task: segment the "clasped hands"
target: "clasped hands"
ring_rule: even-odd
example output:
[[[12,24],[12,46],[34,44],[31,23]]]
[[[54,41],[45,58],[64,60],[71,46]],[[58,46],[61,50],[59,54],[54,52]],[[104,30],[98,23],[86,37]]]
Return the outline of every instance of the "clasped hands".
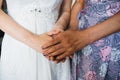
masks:
[[[61,62],[62,61],[64,62],[66,58],[67,57],[68,57],[72,58],[73,54],[78,50],[82,48],[87,45],[87,40],[86,40],[88,36],[86,34],[84,31],[78,31],[68,30],[63,32],[62,32],[56,35],[51,36],[52,38],[52,39],[46,42],[42,45],[42,51],[44,56],[48,58],[48,59],[56,62],[57,63]]]
[[[66,34],[64,33],[66,32],[61,32],[61,33],[53,35],[48,35],[52,37],[52,40],[50,40],[44,44],[43,45],[42,47],[43,51],[43,55],[47,58],[52,61],[56,61],[54,62],[58,63],[62,61],[63,63],[66,59],[66,57],[71,57],[72,59],[72,54],[74,53],[73,50],[74,50],[72,46],[69,42],[68,38],[66,37],[70,37]]]

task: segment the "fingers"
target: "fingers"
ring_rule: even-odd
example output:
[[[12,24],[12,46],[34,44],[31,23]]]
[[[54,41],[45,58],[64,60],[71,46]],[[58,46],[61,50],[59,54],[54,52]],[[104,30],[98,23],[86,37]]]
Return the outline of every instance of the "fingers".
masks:
[[[60,60],[56,59],[56,56],[52,57],[53,56],[45,56],[48,60],[53,61],[56,63],[64,62],[63,63],[66,61],[66,57],[62,59],[58,59]]]
[[[67,57],[68,56],[68,52],[65,52],[60,55],[56,57],[56,59],[61,60]]]
[[[50,36],[60,33],[60,31],[54,30],[51,31],[47,33],[49,36]]]
[[[49,56],[55,56],[62,55],[60,54],[65,52],[65,49],[64,48],[60,48],[60,49],[50,54]]]
[[[53,56],[55,57],[49,56],[45,56],[47,59],[51,61],[55,61],[55,58],[57,57]]]
[[[53,57],[49,56],[49,60],[54,61],[56,59]]]
[[[69,57],[70,57],[72,60],[74,55],[72,53]]]
[[[51,32],[47,32],[47,33],[49,36],[56,35],[64,31],[60,29],[56,29],[54,30],[49,31]]]
[[[57,44],[48,48],[43,50],[44,55],[49,55],[50,57],[50,53],[53,53],[57,51],[58,53],[57,49],[58,50],[62,48],[62,46],[59,42],[59,44]],[[60,50],[59,52],[61,52]]]
[[[66,58],[65,58],[62,60],[63,64],[66,60]]]
[[[61,42],[61,40],[57,37],[55,38],[52,39],[54,40],[51,40],[45,43],[42,47],[42,49],[45,49],[52,46],[57,44]]]
[[[56,63],[64,62],[63,63],[67,60],[66,59],[65,57],[64,59],[58,60],[57,59],[53,61]]]
[[[60,60],[54,59],[57,57],[53,56],[55,57],[48,56],[45,56],[48,60],[53,61],[56,63],[58,63],[63,62],[63,64],[66,60],[66,58]]]
[[[53,35],[55,35],[61,32],[62,31],[56,30],[54,30],[53,33]]]

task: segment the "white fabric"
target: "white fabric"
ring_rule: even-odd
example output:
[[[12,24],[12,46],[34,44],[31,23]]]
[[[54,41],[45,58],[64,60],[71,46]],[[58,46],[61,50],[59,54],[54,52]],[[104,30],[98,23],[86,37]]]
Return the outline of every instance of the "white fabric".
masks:
[[[53,62],[48,61],[42,54],[37,52],[24,44],[16,40],[9,36],[10,35],[5,34],[3,41],[2,48],[1,63],[0,80],[70,80],[70,71],[69,60],[66,60],[66,62],[57,64]],[[37,34],[40,34],[50,30],[52,28],[56,21],[58,17],[59,13],[59,9],[62,2],[62,0],[7,0],[8,13],[17,23],[21,25],[25,28]]]

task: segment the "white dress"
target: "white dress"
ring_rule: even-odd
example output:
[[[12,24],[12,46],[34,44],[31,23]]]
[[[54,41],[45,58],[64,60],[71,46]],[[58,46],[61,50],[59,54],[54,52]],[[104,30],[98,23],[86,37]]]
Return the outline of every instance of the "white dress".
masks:
[[[6,34],[5,35],[3,41],[2,48],[1,63],[0,80],[70,80],[70,70],[69,61],[68,59],[65,63],[61,63],[57,64],[53,62],[47,60],[42,54],[37,52],[24,44],[18,41]],[[40,34],[50,30],[53,26],[58,18],[59,14],[59,10],[62,3],[62,0],[7,0],[8,14],[10,16],[19,24],[23,26],[25,28],[33,32],[33,33]]]

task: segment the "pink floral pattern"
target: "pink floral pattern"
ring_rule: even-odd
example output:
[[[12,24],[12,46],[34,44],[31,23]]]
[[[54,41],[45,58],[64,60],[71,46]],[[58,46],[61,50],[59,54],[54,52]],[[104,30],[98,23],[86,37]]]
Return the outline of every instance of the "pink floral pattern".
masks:
[[[120,32],[118,32],[101,39],[95,42],[94,43],[87,46],[81,50],[77,52],[76,53],[74,57],[71,62],[72,66],[71,64],[72,71],[71,69],[72,75],[71,80],[120,80]],[[79,26],[78,26],[80,30],[83,30],[88,28],[101,22],[105,21],[105,20],[119,12],[120,12],[120,0],[85,0],[85,5],[84,9],[80,12],[78,19],[79,19]],[[108,27],[109,29],[109,26]]]
[[[109,59],[109,55],[111,51],[111,47],[107,46],[104,47],[100,49],[100,54],[101,60],[106,61],[104,60]]]
[[[97,80],[96,77],[96,73],[93,71],[88,71],[84,76],[85,80]]]

